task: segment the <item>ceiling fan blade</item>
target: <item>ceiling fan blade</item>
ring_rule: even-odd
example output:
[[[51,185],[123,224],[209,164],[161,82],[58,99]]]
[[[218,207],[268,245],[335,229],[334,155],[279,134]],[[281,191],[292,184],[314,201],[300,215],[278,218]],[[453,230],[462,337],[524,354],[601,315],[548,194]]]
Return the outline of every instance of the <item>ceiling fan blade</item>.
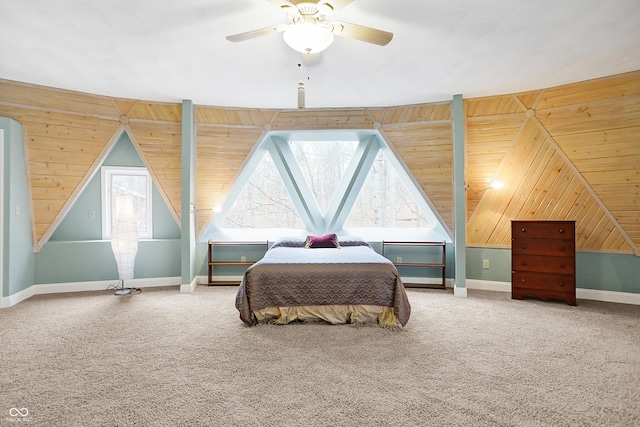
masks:
[[[228,36],[226,36],[226,39],[233,42],[238,42],[260,37],[269,35],[273,33],[284,32],[289,26],[289,24],[278,24],[259,29]]]
[[[333,34],[344,37],[355,39],[366,42],[382,46],[384,46],[390,42],[393,37],[393,33],[368,27],[350,23],[336,21],[331,24]]]

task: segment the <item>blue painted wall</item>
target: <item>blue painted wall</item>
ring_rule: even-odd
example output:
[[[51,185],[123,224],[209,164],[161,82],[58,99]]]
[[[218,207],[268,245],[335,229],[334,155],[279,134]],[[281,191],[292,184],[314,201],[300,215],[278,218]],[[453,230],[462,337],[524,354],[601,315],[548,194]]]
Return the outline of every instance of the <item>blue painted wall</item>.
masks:
[[[10,119],[0,117],[0,126],[4,131],[4,146],[3,205],[3,259],[2,296],[12,295],[27,288],[33,284],[34,271],[33,242],[31,224],[31,213],[26,168],[26,162],[22,136],[22,129],[19,123]]]
[[[115,261],[109,241],[102,241],[101,175],[98,170],[87,184],[65,217],[52,234],[51,238],[35,256],[35,272],[34,283],[41,284],[106,280],[117,280],[118,276]],[[153,239],[144,239],[139,242],[134,274],[134,278],[176,277],[180,276],[180,230],[154,183],[153,188]],[[103,162],[103,166],[125,166],[138,167],[144,165],[127,134],[123,133]],[[95,212],[95,218],[90,218],[89,211]]]
[[[588,252],[576,252],[576,287],[586,289],[633,293],[640,293],[640,257],[629,254],[595,253]],[[467,247],[467,278],[481,280],[505,282],[511,282],[511,250],[507,248],[491,248]],[[482,269],[482,262],[486,258],[490,263],[490,269]]]
[[[101,218],[100,173],[91,179],[70,210],[38,254],[33,253],[26,167],[21,126],[13,120],[0,117],[0,126],[5,132],[4,155],[4,202],[3,206],[4,224],[3,235],[4,239],[2,293],[5,297],[26,289],[33,284],[77,282],[100,280],[117,280],[117,272],[109,241],[101,241]],[[181,276],[181,235],[179,227],[154,184],[154,239],[140,241],[135,270],[135,278],[176,277]],[[577,252],[577,287],[585,289],[640,293],[640,258],[633,255]],[[511,281],[511,254],[509,248],[488,248],[466,247],[466,278],[503,282]],[[123,133],[105,160],[104,165],[115,166],[144,166],[127,134]],[[197,274],[207,276],[207,242],[198,242],[194,260]],[[451,245],[447,245],[447,277],[453,277],[454,260]],[[391,255],[404,257],[405,262],[416,257],[415,248],[409,248]],[[426,277],[430,275],[410,271],[402,274]],[[483,259],[490,260],[490,269],[482,269]],[[380,253],[380,242],[371,242],[375,249]],[[241,270],[225,273],[231,275],[243,274]],[[237,257],[239,253],[231,252],[223,256]],[[89,218],[89,211],[95,211],[95,218]],[[16,206],[20,207],[20,215],[16,214]]]

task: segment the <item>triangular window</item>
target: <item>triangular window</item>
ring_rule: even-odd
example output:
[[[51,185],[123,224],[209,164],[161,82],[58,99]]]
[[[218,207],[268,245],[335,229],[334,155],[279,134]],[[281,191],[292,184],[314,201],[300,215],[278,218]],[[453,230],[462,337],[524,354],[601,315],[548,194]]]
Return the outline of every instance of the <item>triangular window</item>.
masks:
[[[382,151],[379,151],[368,173],[366,179],[345,222],[345,228],[429,228],[433,227],[418,205],[395,169],[388,160]]]
[[[266,153],[254,171],[225,217],[221,228],[250,228],[254,229],[275,228],[304,229],[305,227],[287,191],[270,155]]]
[[[349,141],[325,140],[319,141],[297,140],[289,140],[291,149],[303,175],[324,216],[327,212],[328,208],[358,144],[357,140]]]
[[[300,231],[317,234],[331,233],[350,233],[353,229],[358,235],[385,236],[419,238],[442,235],[447,240],[447,233],[432,210],[431,203],[420,187],[414,183],[392,150],[377,132],[310,132],[275,132],[267,135],[256,148],[237,178],[237,182],[204,237],[209,238],[229,238],[235,236],[247,236],[238,229],[265,231],[251,236],[275,236],[288,230],[296,234]],[[268,230],[280,229],[277,233]],[[402,228],[406,232],[398,234]],[[384,234],[377,233],[376,228]]]

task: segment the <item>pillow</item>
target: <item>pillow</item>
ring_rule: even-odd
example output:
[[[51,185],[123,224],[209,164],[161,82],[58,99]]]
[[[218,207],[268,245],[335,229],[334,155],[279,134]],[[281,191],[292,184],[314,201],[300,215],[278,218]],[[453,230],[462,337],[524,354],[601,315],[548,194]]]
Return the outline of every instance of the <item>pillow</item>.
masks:
[[[283,247],[305,247],[306,243],[305,238],[301,237],[284,237],[277,240],[270,248]]]
[[[367,243],[367,241],[360,237],[352,236],[339,236],[339,243],[340,247],[353,246],[366,246],[371,247],[369,243]]]
[[[339,248],[337,236],[334,232],[333,233],[320,236],[308,235],[306,241],[305,248]]]

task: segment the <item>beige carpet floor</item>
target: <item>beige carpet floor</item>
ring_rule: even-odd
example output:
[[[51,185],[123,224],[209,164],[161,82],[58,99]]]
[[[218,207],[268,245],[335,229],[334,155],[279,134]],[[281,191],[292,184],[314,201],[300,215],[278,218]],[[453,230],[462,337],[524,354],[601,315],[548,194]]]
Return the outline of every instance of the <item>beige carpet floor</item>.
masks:
[[[137,296],[115,297],[110,291],[36,296],[13,307],[0,310],[0,425],[70,426],[474,426],[640,426],[640,307],[636,306],[580,300],[577,307],[533,300],[515,301],[506,293],[469,290],[469,298],[455,298],[450,291],[408,289],[413,315],[404,331],[322,324],[266,325],[249,328],[241,323],[234,305],[235,287],[199,287],[194,294],[179,294],[177,288],[146,289]]]

